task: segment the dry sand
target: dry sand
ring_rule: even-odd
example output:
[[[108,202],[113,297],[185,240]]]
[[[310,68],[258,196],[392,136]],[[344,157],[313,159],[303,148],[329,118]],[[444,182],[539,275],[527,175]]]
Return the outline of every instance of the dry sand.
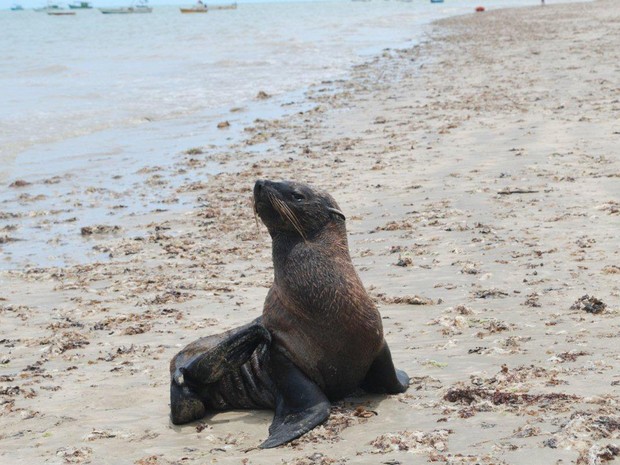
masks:
[[[283,120],[255,122],[245,142],[220,153],[203,147],[181,156],[173,170],[153,170],[138,196],[175,186],[171,196],[190,196],[193,205],[184,213],[158,212],[122,221],[112,216],[124,228],[130,223],[141,234],[93,232],[90,241],[111,259],[86,265],[3,273],[0,294],[1,360],[0,459],[1,463],[222,464],[444,463],[455,464],[596,464],[614,460],[620,445],[620,159],[620,1],[606,0],[593,3],[490,12],[442,21],[429,28],[428,42],[411,50],[392,50],[353,71],[351,80],[316,85],[307,95],[316,108]],[[266,436],[272,412],[227,412],[184,427],[172,427],[168,419],[168,361],[186,342],[233,327],[259,315],[271,277],[270,240],[264,228],[256,225],[249,202],[255,178],[289,178],[316,184],[332,192],[347,215],[352,257],[369,291],[378,301],[396,364],[414,377],[407,394],[385,397],[356,397],[335,405],[329,422],[288,446],[264,451],[254,449]],[[208,179],[204,172],[214,162],[234,169]],[[255,158],[251,149],[263,141],[272,145],[267,158]],[[204,179],[201,183],[181,183],[186,172]],[[0,236],[19,235],[19,217],[16,229]]]

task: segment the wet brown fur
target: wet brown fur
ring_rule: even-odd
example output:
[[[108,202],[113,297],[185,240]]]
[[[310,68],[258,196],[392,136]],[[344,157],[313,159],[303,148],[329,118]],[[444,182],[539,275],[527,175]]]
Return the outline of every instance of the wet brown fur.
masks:
[[[265,182],[263,188],[255,192],[255,209],[268,228],[273,240],[274,283],[265,301],[263,313],[263,324],[271,334],[273,343],[279,349],[322,389],[330,399],[340,398],[358,388],[384,343],[382,325],[379,313],[360,280],[350,259],[344,218],[336,202],[329,194],[302,184]],[[296,201],[289,194],[298,191],[306,197],[303,201]]]

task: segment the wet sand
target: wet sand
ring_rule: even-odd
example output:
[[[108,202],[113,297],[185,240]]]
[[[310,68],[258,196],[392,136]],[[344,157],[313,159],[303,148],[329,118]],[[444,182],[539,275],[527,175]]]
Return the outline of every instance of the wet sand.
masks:
[[[243,140],[225,149],[189,146],[173,165],[153,168],[137,191],[122,191],[104,227],[64,212],[80,228],[64,241],[88,241],[104,259],[84,265],[2,272],[0,295],[1,358],[0,363],[0,459],[3,463],[270,464],[404,463],[495,464],[597,464],[615,460],[620,452],[620,352],[620,178],[620,88],[620,3],[610,0],[590,3],[498,11],[445,20],[429,28],[428,41],[411,50],[391,50],[353,71],[351,80],[321,83],[307,93],[312,108],[280,120],[257,121],[245,130]],[[168,420],[168,361],[181,347],[197,338],[242,324],[259,315],[272,275],[269,235],[254,220],[249,196],[256,178],[301,180],[330,190],[347,216],[351,254],[363,281],[379,305],[395,362],[412,376],[411,388],[403,395],[354,397],[335,405],[329,422],[287,446],[264,451],[254,449],[266,436],[272,412],[227,412],[184,427],[173,427]],[[63,177],[14,184],[15,202],[25,202],[23,218],[42,217],[42,228],[62,214],[37,210],[37,189],[63,182]],[[180,203],[182,208],[156,208],[145,214],[123,217],[119,204],[164,193],[169,204]],[[0,232],[3,241],[19,238],[22,216]],[[62,195],[67,210],[87,202],[79,191]],[[264,147],[267,158],[255,155],[257,146]],[[223,170],[212,176],[214,164]]]

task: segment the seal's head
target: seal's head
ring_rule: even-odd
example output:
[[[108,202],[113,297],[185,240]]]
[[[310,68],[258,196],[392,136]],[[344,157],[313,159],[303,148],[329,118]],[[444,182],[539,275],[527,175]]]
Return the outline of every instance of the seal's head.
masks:
[[[345,217],[334,199],[327,193],[305,184],[294,182],[275,182],[260,180],[255,183],[254,190],[254,207],[256,212],[266,226],[272,236],[282,233],[298,235],[306,240],[312,237],[329,224],[340,224],[344,225]]]

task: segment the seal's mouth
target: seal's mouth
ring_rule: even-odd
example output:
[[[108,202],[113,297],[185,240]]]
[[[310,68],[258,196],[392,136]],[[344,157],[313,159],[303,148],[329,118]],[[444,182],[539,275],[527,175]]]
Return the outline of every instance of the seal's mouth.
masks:
[[[257,207],[260,204],[264,204],[267,199],[266,190],[268,189],[267,185],[268,181],[261,180],[257,180],[254,186],[253,192],[254,206],[255,212],[256,210],[258,214]]]
[[[258,180],[255,184],[253,192],[253,203],[254,213],[260,217],[264,221],[266,217],[274,213],[275,213],[274,203],[272,199],[275,193],[270,191],[274,190],[269,181]]]

